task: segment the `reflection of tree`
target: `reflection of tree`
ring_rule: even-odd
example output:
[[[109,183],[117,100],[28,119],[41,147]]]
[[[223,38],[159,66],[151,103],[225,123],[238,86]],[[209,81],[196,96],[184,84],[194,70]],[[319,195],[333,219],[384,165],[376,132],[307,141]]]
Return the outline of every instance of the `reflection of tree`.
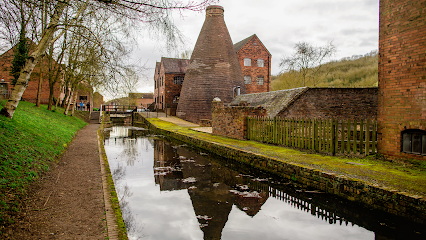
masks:
[[[119,201],[120,208],[122,213],[122,217],[126,227],[127,232],[129,236],[142,236],[143,226],[136,221],[134,216],[131,210],[129,203],[127,199],[133,195],[133,193],[130,188],[126,183],[122,181],[126,174],[126,167],[123,165],[118,163],[116,168],[114,169],[112,174],[116,191]]]

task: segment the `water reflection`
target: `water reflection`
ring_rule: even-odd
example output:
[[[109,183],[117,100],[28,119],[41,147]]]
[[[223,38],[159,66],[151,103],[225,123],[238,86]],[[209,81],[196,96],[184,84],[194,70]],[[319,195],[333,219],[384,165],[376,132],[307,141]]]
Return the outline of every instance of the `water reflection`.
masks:
[[[292,182],[281,183],[244,165],[210,156],[197,150],[191,149],[184,145],[166,141],[162,138],[149,135],[149,131],[132,128],[113,127],[105,135],[105,146],[124,218],[130,239],[310,239],[411,239],[424,237],[424,227],[409,223],[404,219],[395,219],[384,214],[366,209],[311,189],[295,186]]]

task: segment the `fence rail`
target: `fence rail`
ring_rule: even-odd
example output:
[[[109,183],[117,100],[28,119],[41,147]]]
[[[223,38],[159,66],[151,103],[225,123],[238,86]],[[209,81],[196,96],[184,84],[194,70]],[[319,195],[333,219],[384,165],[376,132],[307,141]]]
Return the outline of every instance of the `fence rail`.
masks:
[[[334,155],[338,153],[346,154],[367,155],[376,153],[377,149],[377,122],[369,120],[339,120],[329,119],[325,120],[317,119],[291,119],[279,118],[257,117],[248,117],[247,121],[247,139],[261,142],[301,148],[314,150],[320,152],[328,152]]]

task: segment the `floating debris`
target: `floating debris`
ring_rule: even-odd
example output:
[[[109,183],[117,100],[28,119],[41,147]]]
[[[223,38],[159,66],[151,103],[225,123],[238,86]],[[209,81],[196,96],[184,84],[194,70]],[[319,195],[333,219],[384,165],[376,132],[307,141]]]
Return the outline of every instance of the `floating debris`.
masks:
[[[259,194],[260,193],[256,191],[250,192],[242,192],[235,190],[229,190],[229,192],[233,193],[240,196],[247,198],[261,198],[263,197]]]
[[[208,215],[200,216],[202,215],[197,215],[196,218],[198,219],[202,219],[207,221],[212,219],[213,218],[206,216]]]
[[[198,187],[194,186],[192,186],[187,189],[196,189]]]
[[[182,179],[182,182],[185,183],[193,183],[197,182],[196,178],[192,177],[189,177],[185,179]]]
[[[219,183],[215,183],[214,182],[213,187],[217,187],[221,184]]]

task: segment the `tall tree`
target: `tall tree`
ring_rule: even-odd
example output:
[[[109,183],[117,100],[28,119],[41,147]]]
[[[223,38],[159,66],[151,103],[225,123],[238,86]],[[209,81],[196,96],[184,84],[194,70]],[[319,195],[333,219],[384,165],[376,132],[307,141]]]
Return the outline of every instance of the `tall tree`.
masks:
[[[0,114],[12,118],[14,113],[25,90],[28,85],[28,81],[35,66],[46,51],[48,47],[61,37],[63,33],[69,29],[76,21],[88,5],[99,11],[104,11],[106,15],[109,15],[117,21],[137,21],[142,22],[148,25],[155,34],[165,36],[168,41],[166,41],[170,48],[170,43],[175,43],[179,40],[180,34],[170,17],[170,11],[175,10],[180,11],[185,10],[200,11],[204,10],[206,6],[216,0],[203,0],[199,3],[195,3],[191,1],[184,3],[179,0],[166,1],[158,0],[132,0],[134,1],[120,0],[113,1],[107,0],[87,0],[83,1],[75,0],[54,0],[50,1],[53,10],[50,16],[50,21],[35,50],[27,59],[18,79],[14,89],[6,105],[1,109]],[[75,6],[79,6],[72,11],[75,17],[70,17],[68,21],[64,23],[62,15],[66,7],[70,8]],[[22,0],[30,4],[38,4],[38,1],[26,0]],[[59,34],[55,36],[55,31],[62,30]],[[88,27],[91,25],[81,26]]]
[[[280,67],[284,70],[289,72],[296,73],[294,75],[300,82],[301,86],[316,85],[316,79],[317,75],[321,68],[323,64],[327,59],[335,54],[336,48],[332,42],[332,41],[324,46],[316,47],[309,43],[305,42],[300,42],[296,44],[294,48],[295,52],[290,56],[286,56],[281,59],[280,63]]]

